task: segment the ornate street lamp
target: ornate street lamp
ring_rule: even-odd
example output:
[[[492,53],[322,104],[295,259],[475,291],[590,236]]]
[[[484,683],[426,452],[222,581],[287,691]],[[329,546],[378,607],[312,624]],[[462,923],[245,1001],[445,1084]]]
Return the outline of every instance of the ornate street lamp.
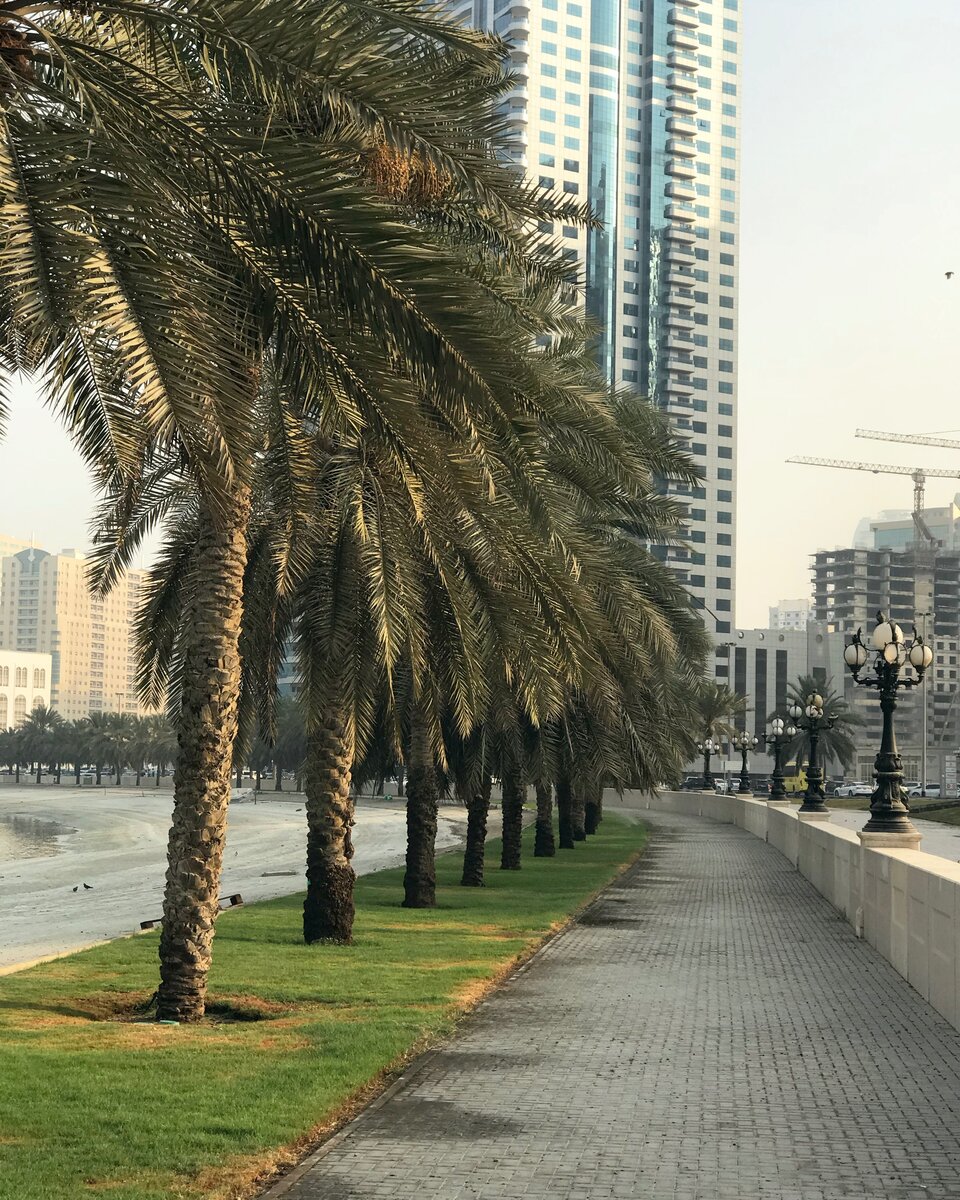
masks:
[[[765,736],[766,745],[773,747],[774,757],[774,770],[772,776],[772,785],[769,798],[772,801],[782,801],[787,798],[784,786],[783,763],[782,758],[784,746],[790,743],[796,736],[796,728],[792,725],[785,725],[783,718],[775,717],[770,721],[771,733]]]
[[[895,623],[888,621],[880,611],[872,639],[874,652],[873,677],[861,679],[859,675],[867,664],[869,653],[861,638],[860,628],[844,651],[844,659],[856,685],[878,689],[883,722],[881,745],[875,761],[876,787],[871,797],[870,817],[861,834],[862,838],[880,845],[918,845],[920,836],[910,820],[906,791],[903,787],[902,761],[897,750],[894,723],[897,689],[919,686],[933,660],[933,653],[914,626],[911,648],[906,650],[902,629]],[[908,661],[916,673],[916,678],[901,677],[901,671]]]
[[[698,750],[702,752],[704,760],[703,775],[703,786],[704,790],[715,791],[715,780],[710,768],[710,760],[712,754],[719,751],[720,745],[708,736],[706,739],[697,743]]]
[[[738,794],[749,794],[751,790],[750,779],[747,761],[749,752],[758,746],[760,740],[756,737],[751,737],[744,731],[736,735],[733,740],[733,747],[741,753],[742,763],[739,779]]]
[[[798,813],[815,818],[829,818],[829,811],[825,805],[824,776],[819,757],[819,740],[821,732],[833,727],[836,717],[827,717],[824,712],[824,702],[821,694],[813,692],[807,696],[805,707],[795,703],[787,710],[800,731],[807,732],[809,739],[809,754],[806,775],[807,783],[803,801]]]

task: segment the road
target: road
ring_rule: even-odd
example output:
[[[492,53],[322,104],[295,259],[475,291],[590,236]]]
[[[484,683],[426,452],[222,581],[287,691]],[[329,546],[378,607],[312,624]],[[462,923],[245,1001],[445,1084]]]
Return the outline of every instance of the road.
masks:
[[[0,794],[0,974],[38,958],[60,954],[137,930],[141,921],[160,916],[172,796],[168,790],[155,795],[130,789],[75,791],[50,788],[4,788]],[[221,894],[241,893],[247,902],[298,892],[303,888],[305,829],[302,795],[260,800],[235,800],[231,806]],[[402,863],[406,828],[402,804],[360,801],[357,814],[355,869],[362,874]],[[466,810],[446,806],[441,809],[438,848],[450,847],[463,838]]]

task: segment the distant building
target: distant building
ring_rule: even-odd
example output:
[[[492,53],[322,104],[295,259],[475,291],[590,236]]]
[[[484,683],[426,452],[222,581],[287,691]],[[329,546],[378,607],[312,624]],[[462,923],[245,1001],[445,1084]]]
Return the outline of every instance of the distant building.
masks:
[[[32,710],[40,705],[51,706],[52,659],[50,654],[0,650],[0,729],[20,726]]]
[[[917,536],[912,515],[909,511],[886,512],[869,522],[871,538],[870,545],[873,549],[905,550],[912,547]],[[960,493],[948,506],[925,508],[922,513],[923,520],[933,537],[939,544],[941,549],[948,551],[960,551]]]
[[[133,635],[143,572],[128,572],[110,593],[102,597],[91,595],[87,580],[87,561],[70,549],[55,555],[39,549],[26,549],[3,559],[0,568],[0,650],[37,653],[51,656],[49,702],[64,719],[77,719],[98,711],[140,713],[136,692],[136,663]]]
[[[772,629],[801,631],[805,629],[810,618],[811,606],[809,599],[799,598],[781,600],[777,605],[769,608],[769,627]]]
[[[768,719],[775,713],[785,715],[789,691],[802,675],[813,675],[824,686],[830,681],[836,690],[843,691],[843,638],[823,625],[810,622],[802,630],[780,629],[775,627],[737,630],[732,639],[716,647],[716,677],[738,694],[747,697],[748,711],[737,723],[739,728],[758,738],[760,745],[751,758],[754,773],[769,774],[773,768],[773,759],[766,749],[764,738],[768,730]],[[739,756],[728,750],[721,760],[731,770],[739,770]]]
[[[628,385],[660,409],[704,476],[701,483],[663,485],[686,505],[689,548],[671,545],[656,548],[686,585],[711,634],[730,636],[735,608],[739,227],[741,0],[711,6],[698,0],[590,0],[558,9],[557,0],[446,0],[445,9],[460,22],[493,32],[508,43],[513,86],[501,99],[500,112],[514,134],[503,156],[531,181],[593,208],[597,225],[540,224],[540,230],[559,240],[572,267],[580,263],[585,311],[596,329],[595,350],[598,364],[611,383]]]
[[[958,659],[960,640],[960,551],[930,551],[847,548],[813,555],[814,617],[832,632],[847,637],[861,627],[867,636],[873,629],[878,610],[899,623],[909,637],[913,624],[933,642],[934,663],[921,688],[901,691],[898,698],[897,734],[907,779],[919,780],[922,736],[923,702],[927,707],[928,783],[954,774],[954,752],[960,744],[960,685]],[[863,714],[866,724],[860,738],[863,744],[856,769],[860,778],[870,780],[881,731],[881,717],[875,693],[857,687],[847,679],[846,698]]]

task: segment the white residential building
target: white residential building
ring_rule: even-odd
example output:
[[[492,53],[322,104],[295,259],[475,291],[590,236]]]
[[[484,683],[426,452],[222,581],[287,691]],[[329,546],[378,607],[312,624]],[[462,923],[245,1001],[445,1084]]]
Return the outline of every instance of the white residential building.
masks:
[[[465,23],[494,31],[509,42],[516,85],[503,104],[515,134],[511,159],[532,178],[564,194],[588,201],[603,223],[601,231],[556,226],[570,258],[584,264],[585,307],[602,331],[596,350],[608,378],[633,386],[665,412],[705,474],[701,488],[667,489],[688,499],[690,549],[662,548],[661,554],[682,576],[710,631],[720,639],[731,634],[735,601],[737,374],[737,312],[739,253],[741,0],[448,0],[449,10]]]
[[[50,708],[51,702],[52,670],[51,654],[22,652],[0,649],[0,730],[20,726],[32,710],[41,704]]]

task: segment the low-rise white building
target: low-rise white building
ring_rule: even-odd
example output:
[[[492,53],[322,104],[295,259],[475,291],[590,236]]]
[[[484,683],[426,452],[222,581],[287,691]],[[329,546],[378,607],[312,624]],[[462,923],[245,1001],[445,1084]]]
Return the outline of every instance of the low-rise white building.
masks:
[[[47,653],[28,652],[0,649],[0,730],[20,726],[32,710],[41,704],[49,707],[51,700],[52,672],[52,656]]]

